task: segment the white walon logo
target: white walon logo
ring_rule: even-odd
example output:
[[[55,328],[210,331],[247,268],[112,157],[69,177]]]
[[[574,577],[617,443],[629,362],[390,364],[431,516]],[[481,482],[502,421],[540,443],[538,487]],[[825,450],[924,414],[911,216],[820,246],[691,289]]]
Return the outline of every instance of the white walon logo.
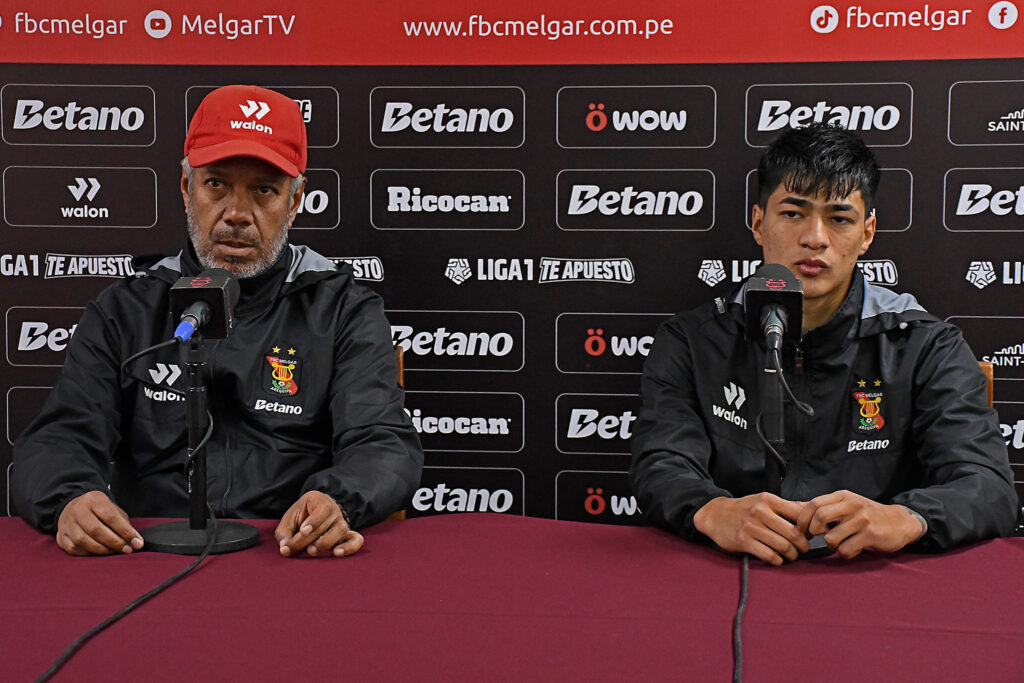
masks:
[[[243,114],[248,118],[250,118],[254,115],[257,120],[261,120],[270,110],[269,106],[266,102],[260,101],[247,100],[245,104],[240,104],[239,106]]]
[[[76,201],[81,201],[84,195],[87,201],[92,201],[102,186],[94,176],[89,178],[75,177],[76,184],[67,186]]]

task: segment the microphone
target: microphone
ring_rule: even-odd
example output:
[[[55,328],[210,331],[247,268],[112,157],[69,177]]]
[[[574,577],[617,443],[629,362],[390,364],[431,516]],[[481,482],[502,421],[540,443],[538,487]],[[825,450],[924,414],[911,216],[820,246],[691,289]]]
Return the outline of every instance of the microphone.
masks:
[[[765,338],[769,349],[780,350],[783,341],[797,343],[801,338],[803,297],[802,282],[785,267],[778,264],[764,264],[748,279],[744,294],[744,306],[746,325],[746,335],[748,339]]]
[[[180,322],[174,333],[174,337],[182,342],[187,341],[197,330],[202,329],[206,337],[212,339],[226,338],[230,333],[233,326],[232,310],[239,297],[239,285],[236,277],[227,270],[220,268],[210,268],[192,277],[182,277],[170,288],[170,305],[172,316],[179,318]]]

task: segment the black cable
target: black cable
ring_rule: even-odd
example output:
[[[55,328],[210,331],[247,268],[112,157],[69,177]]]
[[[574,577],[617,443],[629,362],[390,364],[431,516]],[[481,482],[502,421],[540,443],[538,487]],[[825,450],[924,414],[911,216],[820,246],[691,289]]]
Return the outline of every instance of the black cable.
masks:
[[[779,473],[780,478],[784,478],[788,470],[788,464],[781,455],[766,438],[763,433],[762,424],[763,412],[760,412],[755,420],[755,426],[756,432],[762,443],[777,462],[780,468]]]
[[[809,417],[813,417],[814,411],[810,405],[797,399],[791,390],[786,379],[782,369],[778,349],[772,349],[771,352],[772,363],[787,394],[792,403],[803,413]]]
[[[121,371],[127,374],[138,382],[151,388],[157,391],[166,391],[183,397],[187,395],[184,391],[167,386],[162,386],[129,372],[126,367],[135,360],[143,356],[163,348],[181,343],[177,338],[173,338],[142,350],[126,358],[121,364]]]
[[[209,440],[213,431],[213,418],[211,412],[207,409],[206,414],[208,422],[208,426],[206,432],[197,445],[188,456],[184,466],[186,477],[191,478],[191,466],[196,456]]]
[[[740,596],[733,624],[733,683],[742,683],[742,640],[741,635],[743,614],[746,606],[749,581],[749,558],[745,554],[742,559],[741,580],[741,587]]]
[[[88,631],[73,642],[54,662],[49,669],[37,679],[35,683],[42,683],[48,680],[91,638],[126,615],[137,607],[163,591],[194,570],[209,555],[216,535],[217,521],[211,506],[207,502],[207,508],[211,522],[207,535],[207,544],[197,559],[184,569],[171,577],[150,591],[137,598],[110,617]]]

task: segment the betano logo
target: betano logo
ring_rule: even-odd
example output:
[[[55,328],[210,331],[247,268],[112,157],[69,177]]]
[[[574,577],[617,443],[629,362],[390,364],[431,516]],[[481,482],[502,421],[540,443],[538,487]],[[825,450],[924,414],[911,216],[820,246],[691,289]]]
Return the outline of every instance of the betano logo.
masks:
[[[653,216],[676,215],[691,216],[696,214],[704,207],[704,197],[700,192],[693,190],[680,190],[638,191],[631,185],[618,189],[603,190],[600,186],[592,184],[573,184],[567,214],[571,216],[592,214],[596,211],[606,216],[619,215],[639,215]]]
[[[438,327],[434,330],[416,331],[411,325],[391,325],[393,344],[401,346],[405,353],[412,353],[419,356],[429,355],[440,356],[507,356],[515,346],[514,338],[508,332],[500,332],[493,334],[485,332],[464,332],[458,331],[450,332],[444,327]]]
[[[1005,423],[1000,424],[1001,435],[1005,440],[1006,446],[1019,451],[1024,450],[1024,419],[1019,419],[1012,425]]]
[[[1019,216],[1024,216],[1024,184],[1014,189],[1004,189],[993,192],[994,187],[986,183],[965,183],[961,188],[955,215],[962,216],[976,215],[988,212],[998,216],[1004,216],[1013,213]]]
[[[595,435],[604,440],[620,439],[627,440],[632,436],[630,427],[637,417],[629,410],[624,411],[621,415],[601,415],[599,411],[591,408],[575,408],[571,410],[567,434],[567,438],[574,439],[588,438]]]
[[[509,108],[501,107],[492,110],[480,107],[469,108],[451,107],[444,103],[438,103],[434,107],[414,109],[414,104],[407,102],[386,102],[380,132],[393,133],[408,130],[418,133],[478,133],[493,132],[502,133],[508,131],[515,122],[515,116]]]
[[[16,104],[13,126],[13,130],[23,130],[34,129],[41,125],[48,130],[113,131],[121,130],[136,131],[145,123],[145,114],[141,108],[132,106],[124,109],[114,106],[90,106],[80,107],[76,101],[71,101],[66,104],[50,106],[44,110],[45,102],[37,99],[19,99]]]
[[[46,348],[52,351],[59,352],[64,351],[68,342],[77,328],[77,324],[64,328],[55,326],[51,329],[47,322],[35,321],[23,321],[17,345],[17,351],[34,351]]]
[[[444,483],[439,483],[434,488],[420,487],[413,496],[412,503],[413,508],[421,512],[431,511],[442,512],[492,512],[503,513],[508,511],[514,503],[514,495],[507,489],[499,489],[492,491],[482,488],[472,488],[468,490],[461,488],[450,488]]]
[[[830,105],[827,100],[819,100],[812,106],[794,106],[793,101],[784,99],[763,100],[757,126],[757,131],[777,131],[786,127],[795,128],[821,122],[840,126],[852,131],[891,130],[898,125],[902,117],[901,111],[897,106],[890,104],[880,106],[866,105]]]
[[[649,109],[642,111],[638,110],[626,111],[612,110],[606,113],[604,103],[590,103],[588,106],[589,112],[586,116],[585,122],[588,129],[595,132],[603,131],[609,124],[609,112],[611,116],[610,120],[613,130],[621,132],[626,131],[681,131],[685,129],[687,121],[687,110],[670,111]]]

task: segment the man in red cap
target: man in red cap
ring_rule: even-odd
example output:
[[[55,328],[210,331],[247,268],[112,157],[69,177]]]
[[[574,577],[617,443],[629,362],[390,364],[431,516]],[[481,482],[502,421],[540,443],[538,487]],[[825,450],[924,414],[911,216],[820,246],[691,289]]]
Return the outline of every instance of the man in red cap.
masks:
[[[379,521],[401,506],[418,484],[424,455],[403,405],[389,327],[380,297],[354,281],[350,267],[336,264],[308,248],[288,244],[287,234],[302,200],[307,153],[305,127],[297,103],[280,93],[254,86],[232,85],[211,91],[195,111],[185,141],[181,186],[190,240],[178,255],[136,267],[136,275],[110,287],[88,306],[69,347],[64,370],[39,416],[15,443],[12,487],[18,513],[41,530],[55,534],[58,546],[75,555],[125,553],[143,548],[142,536],[130,524],[129,516],[187,516],[188,500],[184,471],[187,437],[183,403],[174,385],[184,385],[177,346],[154,352],[148,381],[141,383],[120,365],[131,353],[172,338],[177,321],[168,316],[168,289],[180,279],[214,267],[230,271],[241,281],[232,335],[211,345],[207,386],[214,426],[207,446],[208,499],[219,517],[282,517],[276,533],[282,555],[347,556],[364,545],[357,528]]]

